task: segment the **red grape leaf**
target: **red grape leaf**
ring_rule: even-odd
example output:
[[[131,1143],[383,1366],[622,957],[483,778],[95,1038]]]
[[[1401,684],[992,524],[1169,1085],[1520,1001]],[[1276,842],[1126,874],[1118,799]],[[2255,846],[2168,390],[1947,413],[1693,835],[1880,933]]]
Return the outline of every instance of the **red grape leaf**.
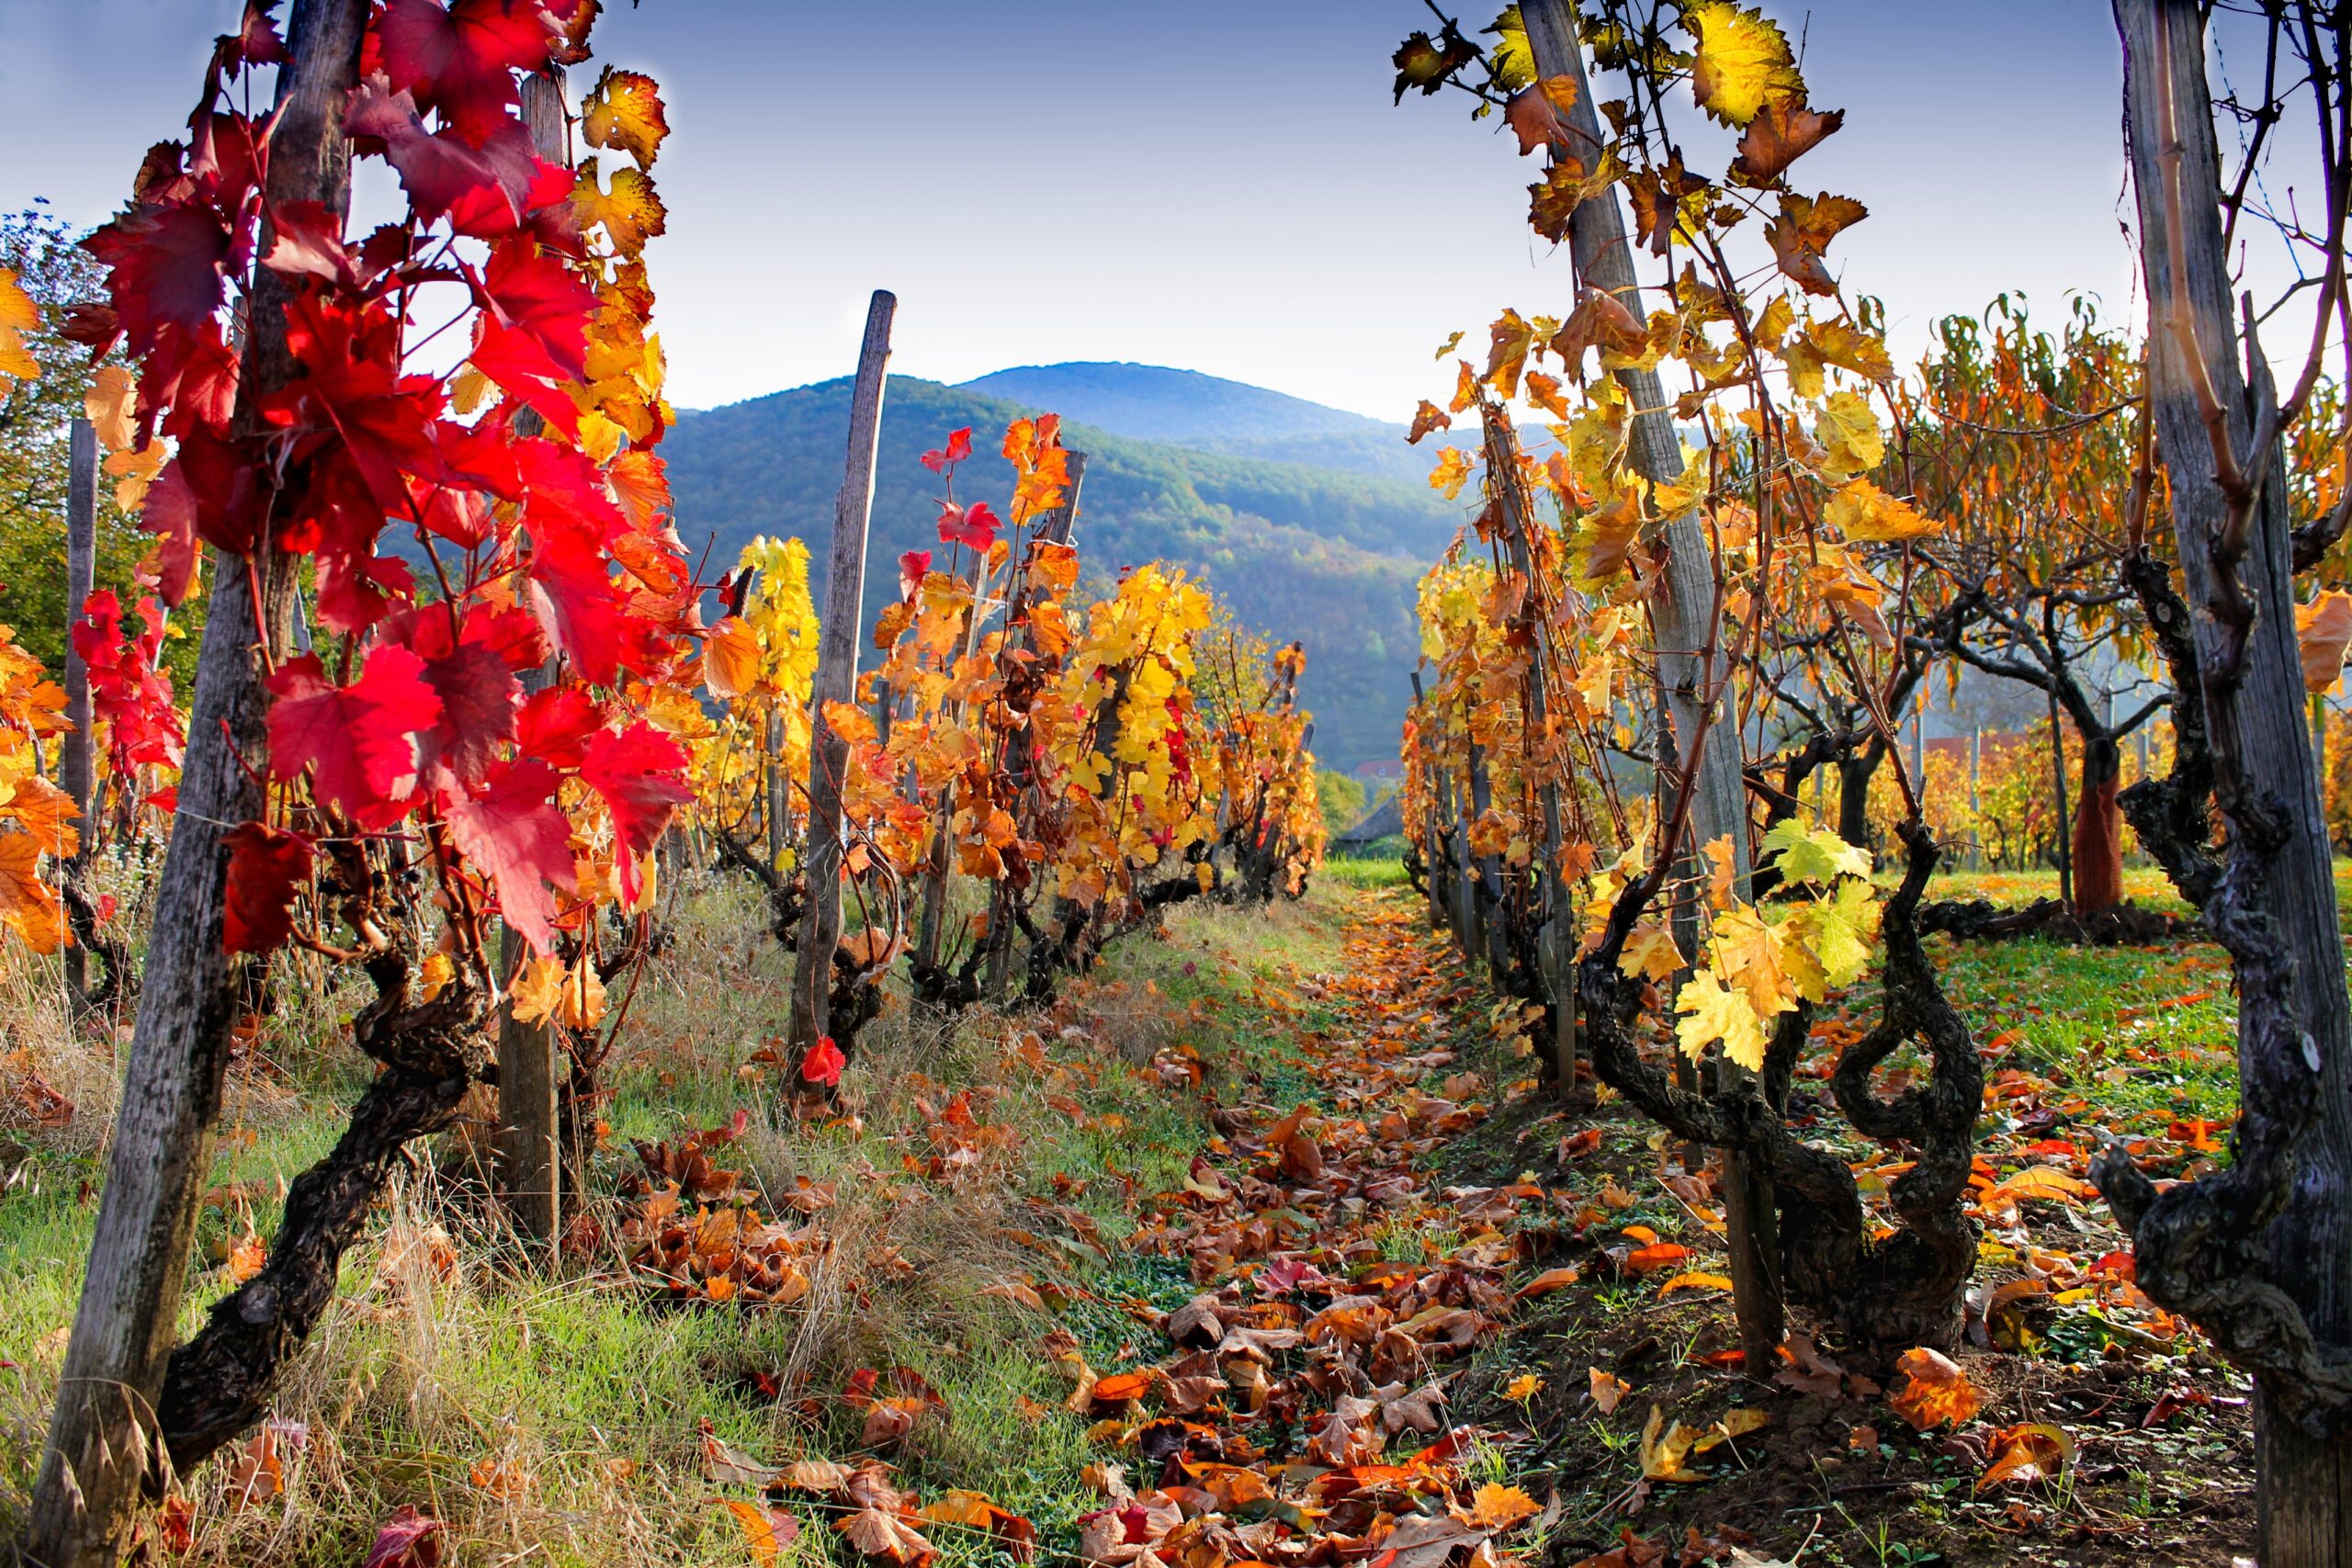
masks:
[[[300,884],[309,881],[312,857],[309,840],[300,834],[281,831],[260,822],[243,822],[223,835],[228,851],[223,915],[223,942],[230,954],[265,954],[286,943],[291,932],[291,907]]]
[[[554,907],[547,890],[549,883],[570,889],[575,883],[575,863],[569,846],[570,825],[551,801],[560,778],[553,768],[535,757],[503,763],[493,770],[481,796],[454,803],[447,813],[455,841],[474,869],[495,879],[503,918],[542,956],[552,954]]]
[[[368,653],[360,680],[346,687],[330,682],[316,654],[304,654],[286,663],[267,682],[277,698],[267,716],[273,774],[289,779],[307,765],[313,769],[317,796],[343,807],[366,828],[381,828],[402,815],[394,795],[407,796],[419,768],[416,731],[431,727],[440,716],[440,699],[423,677],[424,660],[407,649],[381,645]]]

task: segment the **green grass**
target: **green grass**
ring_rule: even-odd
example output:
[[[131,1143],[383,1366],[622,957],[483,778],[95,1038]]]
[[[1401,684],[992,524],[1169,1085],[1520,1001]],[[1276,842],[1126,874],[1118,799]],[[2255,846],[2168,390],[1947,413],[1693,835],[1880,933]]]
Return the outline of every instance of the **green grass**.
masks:
[[[345,1564],[363,1555],[377,1521],[408,1503],[447,1521],[450,1561],[503,1561],[527,1545],[549,1564],[742,1564],[743,1541],[705,1472],[703,1432],[770,1463],[810,1454],[854,1460],[861,1421],[837,1397],[849,1370],[904,1365],[922,1373],[952,1410],[889,1457],[925,1495],[968,1486],[1034,1519],[1050,1552],[1100,1501],[1083,1483],[1086,1422],[1062,1409],[1070,1383],[1036,1346],[1046,1330],[1067,1325],[1098,1368],[1156,1357],[1159,1342],[1122,1309],[1130,1299],[1177,1305],[1193,1292],[1182,1261],[1121,1254],[1116,1242],[1133,1227],[1125,1183],[1142,1196],[1176,1187],[1208,1134],[1201,1097],[1149,1077],[1153,1053],[1191,1047],[1223,1100],[1299,1092],[1254,991],[1340,965],[1340,927],[1361,894],[1334,877],[1267,911],[1185,907],[1162,936],[1130,935],[1048,1015],[1028,1021],[975,1010],[944,1041],[910,1031],[902,1008],[870,1029],[846,1082],[857,1122],[802,1128],[779,1122],[771,1089],[739,1069],[785,1023],[786,972],[740,885],[710,883],[672,917],[673,949],[648,971],[608,1077],[611,1138],[585,1199],[612,1223],[614,1184],[636,1164],[628,1140],[670,1138],[750,1108],[753,1129],[723,1160],[771,1192],[802,1178],[838,1185],[840,1206],[817,1217],[834,1246],[824,1299],[781,1310],[673,1306],[649,1296],[611,1251],[592,1266],[552,1270],[516,1254],[460,1178],[453,1147],[420,1148],[395,1181],[381,1224],[345,1258],[337,1301],[282,1391],[276,1408],[308,1428],[281,1500],[237,1510],[223,1497],[230,1464],[211,1464],[191,1485],[198,1534],[189,1563]],[[276,1227],[282,1187],[331,1146],[365,1077],[340,1032],[354,995],[317,997],[297,984],[257,1044],[272,1066],[239,1066],[210,1181],[222,1200],[201,1218],[180,1325],[185,1336],[232,1284],[220,1260],[250,1221],[266,1239]],[[104,1163],[87,1116],[66,1138],[30,1138],[19,1181],[0,1201],[0,1530],[10,1530],[28,1492],[91,1233]],[[971,1085],[994,1088],[987,1116],[1015,1134],[969,1187],[951,1189],[904,1170],[929,1151],[920,1108]],[[1017,1277],[1074,1292],[1063,1312],[1043,1316],[981,1288]],[[1098,1226],[1112,1256],[1087,1251],[1027,1201],[1069,1205]],[[939,1529],[942,1565],[1002,1561],[994,1547]],[[1008,1037],[1026,1026],[1045,1039],[1050,1063],[1041,1075],[1007,1054]],[[445,1279],[423,1260],[434,1227],[454,1234],[456,1269]],[[830,1531],[811,1528],[792,1560],[823,1561]],[[531,1478],[522,1495],[498,1496],[501,1464]],[[0,990],[54,982],[22,969],[0,975]],[[755,1373],[786,1384],[781,1402],[758,1393]]]
[[[1358,857],[1334,856],[1327,861],[1317,874],[1349,887],[1374,889],[1407,886],[1408,883],[1403,861],[1395,854]]]

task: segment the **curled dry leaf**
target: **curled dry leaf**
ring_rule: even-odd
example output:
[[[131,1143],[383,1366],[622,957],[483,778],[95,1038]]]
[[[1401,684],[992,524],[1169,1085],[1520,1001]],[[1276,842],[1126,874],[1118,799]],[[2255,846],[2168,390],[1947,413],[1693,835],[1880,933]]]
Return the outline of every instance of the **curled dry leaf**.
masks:
[[[934,1554],[935,1549],[924,1536],[895,1514],[868,1506],[835,1522],[835,1527],[854,1548],[864,1555],[904,1564],[927,1562]]]
[[[720,1484],[763,1486],[776,1476],[776,1468],[722,1442],[707,1419],[702,1425],[702,1445],[707,1472],[713,1482]]]
[[[1733,1289],[1733,1282],[1728,1276],[1717,1273],[1693,1270],[1680,1273],[1667,1280],[1660,1290],[1661,1298],[1687,1290],[1708,1290],[1727,1292]]]
[[[1688,1484],[1704,1481],[1707,1476],[1688,1467],[1685,1461],[1690,1450],[1704,1432],[1690,1430],[1678,1421],[1668,1427],[1662,1407],[1654,1406],[1642,1436],[1641,1460],[1645,1480]]]
[[[791,1545],[798,1537],[801,1525],[797,1516],[786,1509],[758,1505],[736,1499],[716,1498],[711,1500],[729,1511],[740,1527],[747,1547],[759,1568],[774,1568],[783,1549]]]
[[[1613,1413],[1632,1386],[1626,1381],[1596,1366],[1589,1369],[1589,1389],[1590,1397],[1597,1409],[1604,1416]]]
[[[441,1561],[440,1541],[443,1522],[404,1504],[381,1524],[361,1568],[438,1568]]]
[[[1941,1353],[1928,1348],[1914,1348],[1897,1359],[1897,1370],[1908,1379],[1889,1401],[1890,1407],[1922,1432],[1947,1423],[1957,1424],[1972,1419],[1981,1405],[1981,1396],[1959,1365]]]
[[[2053,1480],[2073,1463],[2075,1446],[2071,1437],[2057,1426],[2041,1423],[2025,1423],[2006,1427],[1995,1434],[1989,1446],[1991,1462],[1974,1488],[1981,1492],[2000,1484]]]

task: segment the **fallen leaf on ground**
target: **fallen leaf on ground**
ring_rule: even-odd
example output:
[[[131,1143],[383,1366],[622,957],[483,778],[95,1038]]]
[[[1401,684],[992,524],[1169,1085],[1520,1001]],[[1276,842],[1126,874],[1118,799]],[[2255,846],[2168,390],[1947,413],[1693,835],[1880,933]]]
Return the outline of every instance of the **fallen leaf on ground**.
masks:
[[[1909,1380],[1889,1400],[1890,1406],[1920,1432],[1949,1423],[1958,1424],[1971,1419],[1981,1405],[1981,1396],[1959,1365],[1941,1353],[1928,1348],[1915,1348],[1899,1358],[1895,1368]]]

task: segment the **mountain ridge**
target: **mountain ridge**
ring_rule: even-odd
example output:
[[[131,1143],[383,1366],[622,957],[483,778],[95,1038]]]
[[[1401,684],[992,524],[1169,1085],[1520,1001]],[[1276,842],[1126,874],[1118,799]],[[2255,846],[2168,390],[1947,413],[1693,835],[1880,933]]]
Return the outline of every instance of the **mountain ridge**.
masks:
[[[1075,361],[1009,367],[958,384],[958,389],[1002,398],[1119,435],[1237,457],[1296,463],[1408,481],[1424,479],[1430,462],[1406,444],[1407,426],[1371,418],[1274,390],[1193,370],[1122,361]]]
[[[1157,558],[1182,566],[1209,584],[1243,623],[1280,639],[1302,638],[1310,657],[1301,699],[1317,714],[1317,754],[1338,768],[1394,757],[1418,644],[1411,606],[1419,572],[1448,546],[1463,518],[1424,483],[1141,440],[1067,419],[1064,443],[1090,454],[1075,536],[1091,586],[1105,587],[1121,570]],[[820,592],[847,436],[850,382],[845,377],[707,411],[684,412],[664,443],[681,535],[693,551],[708,536],[714,563],[729,565],[754,534],[797,535],[809,543]],[[956,499],[1008,510],[1012,469],[996,452],[1001,429],[1030,406],[920,378],[891,376],[886,389],[865,607],[869,626],[888,593],[883,565],[904,550],[935,548],[938,482],[918,461],[955,428],[974,426],[976,454],[957,476]]]

